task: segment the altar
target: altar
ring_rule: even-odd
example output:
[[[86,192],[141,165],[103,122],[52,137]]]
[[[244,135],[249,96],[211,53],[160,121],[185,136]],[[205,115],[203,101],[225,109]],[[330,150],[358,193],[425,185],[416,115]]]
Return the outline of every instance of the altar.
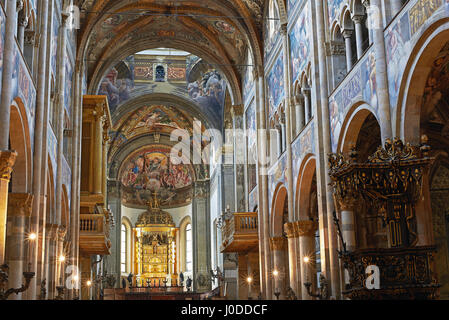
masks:
[[[177,286],[178,273],[176,260],[177,252],[177,237],[179,230],[175,225],[170,214],[160,209],[156,193],[148,203],[148,210],[139,216],[136,225],[133,229],[135,257],[134,266],[136,273],[133,282],[133,287],[160,288],[170,286]]]

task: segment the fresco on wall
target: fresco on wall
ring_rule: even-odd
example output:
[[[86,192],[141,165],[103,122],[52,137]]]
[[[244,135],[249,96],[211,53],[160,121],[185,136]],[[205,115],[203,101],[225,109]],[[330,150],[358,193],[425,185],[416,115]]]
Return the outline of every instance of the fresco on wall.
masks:
[[[245,113],[246,127],[247,136],[248,140],[248,146],[251,146],[256,143],[257,136],[256,127],[256,117],[255,106],[255,102],[253,101],[248,107]]]
[[[145,106],[137,110],[130,116],[124,117],[115,125],[113,130],[109,132],[112,139],[111,146],[109,153],[110,160],[120,147],[130,140],[145,134],[156,131],[162,133],[166,133],[170,134],[174,129],[185,129],[192,133],[193,123],[193,119],[189,117],[178,109],[172,106],[156,105],[149,106]]]
[[[280,183],[284,184],[286,186],[288,185],[288,181],[286,173],[287,167],[287,155],[285,152],[275,165],[271,168],[270,169],[268,173],[268,189],[269,199],[272,199],[276,186]],[[271,211],[271,206],[270,209]]]
[[[252,62],[250,59],[247,64],[248,66],[246,67],[243,79],[243,99],[245,103],[248,102],[249,98],[253,96],[255,85],[253,74],[253,67],[251,66]]]
[[[56,188],[56,178],[57,162],[56,164],[57,149],[58,143],[55,135],[52,128],[49,126],[47,129],[47,147],[49,158],[50,156],[51,163],[53,170],[53,175],[54,185]]]
[[[311,42],[309,37],[310,35],[309,28],[310,24],[309,15],[309,8],[308,4],[306,4],[297,21],[290,33],[289,37],[290,39],[290,51],[292,63],[292,82],[296,81],[306,66],[308,62],[310,51],[310,44]]]
[[[271,54],[274,46],[280,36],[279,30],[280,24],[279,15],[276,4],[275,5],[276,0],[270,0],[269,4],[268,13],[265,18],[266,18],[264,25],[264,56],[266,61]]]
[[[341,11],[342,8],[345,3],[345,0],[328,0],[328,10],[329,26],[331,26],[333,21],[337,18],[337,16]]]
[[[247,140],[247,159],[248,163],[247,170],[247,177],[248,191],[252,190],[256,187],[257,183],[257,133],[255,103],[253,100],[248,107],[245,113],[245,125]]]
[[[371,107],[377,115],[378,104],[377,93],[376,76],[375,59],[374,50],[370,49],[365,55],[362,61],[352,71],[352,76],[346,79],[332,95],[329,100],[329,109],[330,125],[332,148],[334,153],[336,149],[343,122],[349,109],[357,102],[364,102],[371,106]]]
[[[396,108],[398,97],[403,75],[413,44],[422,34],[422,30],[429,19],[440,11],[439,9],[444,10],[443,4],[444,0],[419,0],[408,10],[401,13],[389,27],[385,33],[385,38],[387,57],[387,68],[389,88],[390,102],[392,109]]]
[[[269,116],[273,115],[282,101],[284,97],[285,93],[284,84],[284,70],[283,51],[281,51],[272,69],[268,75],[267,81],[268,91],[269,112]]]
[[[178,206],[189,203],[191,200],[192,185],[194,178],[194,174],[191,166],[182,164],[176,165],[171,162],[170,157],[170,148],[164,147],[152,147],[134,153],[123,165],[119,175],[122,186],[123,198],[122,200],[125,205],[130,205],[145,206],[147,202],[151,199],[153,192],[157,191],[161,205],[166,206]]]
[[[396,106],[400,88],[402,75],[407,63],[407,59],[404,58],[410,50],[410,32],[409,17],[406,13],[402,18],[398,20],[395,24],[386,31],[385,36],[387,67],[390,102],[391,106]]]
[[[192,55],[184,56],[165,57],[162,62],[155,57],[136,54],[125,59],[109,70],[101,82],[98,90],[98,94],[107,96],[110,109],[112,114],[117,110],[118,106],[129,100],[146,94],[159,93],[180,95],[196,103],[200,111],[206,114],[216,128],[221,128],[227,83],[221,72],[212,68],[200,73],[193,79],[191,79],[191,71],[200,60],[192,58]],[[165,76],[158,80],[155,77],[154,70],[158,65],[167,66],[167,81],[165,81]]]

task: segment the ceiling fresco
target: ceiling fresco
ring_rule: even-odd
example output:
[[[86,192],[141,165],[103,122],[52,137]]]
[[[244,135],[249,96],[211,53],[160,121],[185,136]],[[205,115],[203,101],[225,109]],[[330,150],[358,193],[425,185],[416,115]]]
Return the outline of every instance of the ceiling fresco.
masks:
[[[152,198],[153,193],[157,192],[160,203],[163,207],[169,207],[182,206],[191,202],[192,196],[192,184],[194,180],[194,172],[191,165],[179,164],[173,164],[170,158],[170,148],[163,146],[151,146],[136,152],[129,156],[122,166],[119,175],[122,188],[122,204],[129,206],[133,206],[144,207]]]

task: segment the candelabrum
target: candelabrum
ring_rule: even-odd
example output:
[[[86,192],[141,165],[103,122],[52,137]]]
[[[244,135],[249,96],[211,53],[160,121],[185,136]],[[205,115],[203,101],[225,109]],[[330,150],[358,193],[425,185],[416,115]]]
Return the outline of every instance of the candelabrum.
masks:
[[[281,293],[279,289],[277,288],[276,287],[274,294],[275,295],[277,300],[279,300],[280,295]]]
[[[317,293],[313,293],[311,288],[313,283],[309,282],[305,282],[304,285],[306,288],[308,294],[312,297],[317,298],[321,300],[328,300],[329,298],[328,286],[326,278],[321,273],[320,278],[320,285],[319,292]]]
[[[64,295],[65,287],[62,285],[58,286],[56,286],[57,293],[58,293],[54,300],[64,300]]]
[[[33,272],[23,272],[23,275],[25,279],[25,283],[21,287],[16,289],[12,288],[6,289],[8,285],[8,280],[9,266],[6,264],[4,264],[0,266],[0,300],[7,300],[9,296],[13,293],[18,294],[27,290],[28,289],[32,279],[35,275],[35,273]]]

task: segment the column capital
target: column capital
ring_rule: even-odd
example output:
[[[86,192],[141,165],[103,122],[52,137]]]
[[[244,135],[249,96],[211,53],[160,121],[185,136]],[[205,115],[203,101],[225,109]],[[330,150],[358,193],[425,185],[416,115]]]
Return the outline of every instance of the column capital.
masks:
[[[337,199],[341,211],[353,211],[355,206],[357,202],[357,197],[355,196],[349,195],[343,199]]]
[[[65,235],[66,237],[67,230],[65,226],[60,225],[57,230],[57,234],[59,242],[60,241],[64,241]]]
[[[8,216],[18,216],[31,217],[32,211],[32,204],[34,195],[27,193],[9,193],[8,198]]]
[[[297,231],[296,233],[295,223],[293,222],[289,222],[284,224],[284,229],[287,235],[287,238],[297,238],[298,236]]]
[[[16,0],[16,8],[17,12],[21,11],[24,7],[24,3],[23,0]]]
[[[15,151],[11,150],[7,150],[5,151],[0,151],[0,179],[9,181],[10,180],[14,165],[18,154]]]
[[[286,243],[286,238],[282,236],[280,237],[274,237],[270,238],[270,249],[273,251],[281,251],[285,249]]]
[[[362,5],[366,7],[367,9],[370,5],[370,0],[362,0]]]
[[[343,31],[342,29],[342,34],[343,38],[347,39],[351,37],[353,35],[354,31],[355,30],[349,29],[344,29]]]
[[[339,41],[332,41],[327,43],[326,44],[326,52],[328,56],[333,56],[335,55],[340,56],[345,55],[345,45],[343,42]]]
[[[287,36],[287,23],[283,24],[281,24],[280,27],[280,31],[283,36]]]
[[[353,20],[355,24],[359,24],[363,23],[364,17],[365,19],[364,15],[356,14],[352,16],[352,20]]]
[[[61,17],[62,25],[60,26],[65,27],[67,27],[67,23],[69,20],[68,18],[71,16],[65,12],[61,12]]]
[[[318,227],[318,223],[317,221],[307,220],[303,220],[299,221],[296,221],[295,224],[296,231],[299,237],[305,236],[309,236],[310,237],[314,236],[316,231]]]
[[[231,113],[232,117],[239,116],[243,116],[243,109],[244,109],[243,105],[233,105],[231,109]]]

